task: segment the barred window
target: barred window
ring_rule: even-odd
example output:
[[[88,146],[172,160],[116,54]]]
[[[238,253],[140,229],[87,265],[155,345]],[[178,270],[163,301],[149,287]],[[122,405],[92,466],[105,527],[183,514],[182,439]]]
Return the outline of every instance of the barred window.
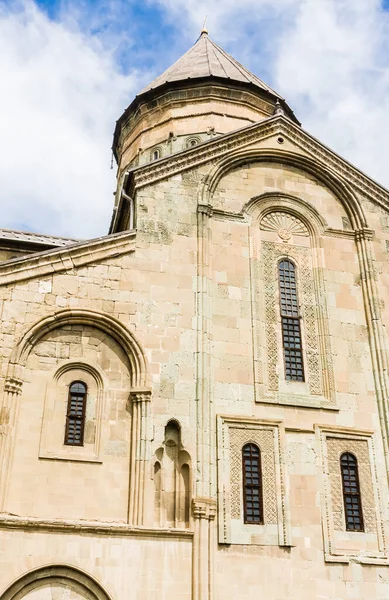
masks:
[[[248,524],[263,524],[263,504],[262,483],[261,462],[260,449],[254,444],[249,443],[244,446],[242,452],[243,480],[244,519],[244,522]]]
[[[357,459],[353,454],[346,452],[341,455],[340,461],[342,481],[343,494],[345,517],[346,531],[364,531],[362,508],[359,480]]]
[[[69,389],[66,423],[65,436],[64,444],[68,445],[83,446],[84,429],[86,408],[87,390],[86,384],[80,381],[75,381],[70,384]]]
[[[279,280],[280,303],[282,334],[284,355],[285,371],[285,379],[293,381],[305,381],[304,374],[301,331],[296,278],[296,269],[294,263],[288,259],[284,259],[279,262],[278,268]]]

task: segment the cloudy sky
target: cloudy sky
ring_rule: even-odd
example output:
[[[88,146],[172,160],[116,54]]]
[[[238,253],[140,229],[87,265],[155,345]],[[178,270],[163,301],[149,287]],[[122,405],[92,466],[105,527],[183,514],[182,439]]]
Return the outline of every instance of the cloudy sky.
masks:
[[[177,59],[197,38],[206,13],[211,38],[285,97],[306,129],[379,182],[389,187],[389,155],[387,148],[389,133],[389,0],[201,0],[13,0],[0,0],[0,187],[1,227],[13,228],[76,237],[92,237],[107,233],[112,208],[116,169],[110,170],[112,134],[116,120],[138,91]]]

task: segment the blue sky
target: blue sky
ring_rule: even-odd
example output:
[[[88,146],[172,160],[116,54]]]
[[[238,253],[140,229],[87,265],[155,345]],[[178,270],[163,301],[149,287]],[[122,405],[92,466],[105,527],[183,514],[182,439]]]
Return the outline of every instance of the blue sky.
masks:
[[[389,132],[389,0],[227,0],[34,0],[0,0],[0,71],[7,84],[0,98],[0,188],[1,226],[78,237],[91,237],[106,233],[110,219],[116,172],[110,170],[110,149],[115,121],[140,89],[184,53],[197,38],[206,13],[211,38],[285,97],[307,130],[380,182],[389,187],[386,142]]]

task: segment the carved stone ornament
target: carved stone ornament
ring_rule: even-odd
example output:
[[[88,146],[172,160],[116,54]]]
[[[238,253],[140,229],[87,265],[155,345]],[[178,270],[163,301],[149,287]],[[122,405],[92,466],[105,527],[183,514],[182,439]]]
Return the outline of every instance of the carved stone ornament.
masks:
[[[351,452],[357,457],[360,483],[362,498],[362,502],[365,531],[368,533],[375,533],[377,529],[376,514],[376,510],[368,445],[367,440],[355,440],[328,437],[327,440],[329,474],[331,486],[332,506],[334,529],[338,531],[345,531],[345,522],[343,498],[341,473],[340,468],[340,457],[343,452]]]
[[[6,379],[4,387],[4,392],[20,395],[22,391],[22,387],[23,381],[19,379],[12,377]]]
[[[215,518],[217,510],[217,505],[216,501],[212,498],[198,498],[200,497],[192,499],[192,507],[193,515],[195,519],[203,519],[212,520]]]
[[[306,237],[310,234],[304,224],[296,217],[290,214],[278,211],[269,213],[262,218],[260,225],[260,230],[276,232],[283,242],[287,242],[291,239],[292,235]]]
[[[140,389],[135,389],[131,390],[130,395],[130,400],[134,403],[151,402],[151,389],[145,388],[138,388]]]

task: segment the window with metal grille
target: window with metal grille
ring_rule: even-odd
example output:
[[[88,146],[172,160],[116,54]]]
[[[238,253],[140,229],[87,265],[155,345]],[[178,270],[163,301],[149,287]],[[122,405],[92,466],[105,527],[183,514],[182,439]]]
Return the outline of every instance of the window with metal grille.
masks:
[[[346,531],[364,531],[362,508],[359,481],[357,458],[353,454],[345,452],[341,456],[340,461],[342,481],[345,516]]]
[[[263,524],[263,505],[262,484],[261,461],[260,449],[254,444],[249,443],[244,446],[242,452],[243,480],[244,519],[244,522],[248,524]]]
[[[86,408],[87,388],[86,384],[80,381],[75,381],[70,384],[69,391],[64,444],[71,445],[82,446],[83,444],[85,417]]]
[[[305,381],[304,374],[301,331],[296,278],[296,269],[294,263],[288,259],[284,259],[279,262],[278,268],[279,280],[280,304],[282,333],[284,357],[285,369],[285,379],[293,381]]]

